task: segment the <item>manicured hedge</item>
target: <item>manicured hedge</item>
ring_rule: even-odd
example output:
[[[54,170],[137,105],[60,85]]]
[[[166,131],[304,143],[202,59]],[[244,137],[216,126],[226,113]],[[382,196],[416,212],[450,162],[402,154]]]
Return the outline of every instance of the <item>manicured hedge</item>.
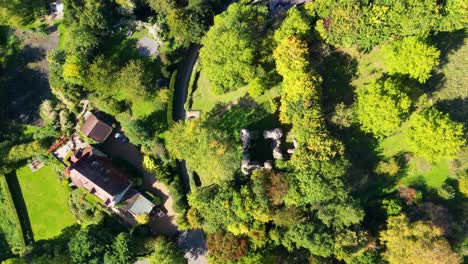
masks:
[[[169,127],[173,122],[173,108],[175,91],[175,87],[178,70],[176,70],[172,73],[169,85],[170,97],[170,98],[167,104],[167,121]]]

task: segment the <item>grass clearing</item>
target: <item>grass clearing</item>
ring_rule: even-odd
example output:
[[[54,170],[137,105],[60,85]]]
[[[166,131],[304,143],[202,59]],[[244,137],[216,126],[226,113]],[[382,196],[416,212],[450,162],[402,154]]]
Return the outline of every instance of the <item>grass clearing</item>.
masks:
[[[401,181],[404,185],[409,185],[418,183],[422,183],[431,188],[436,189],[441,186],[450,175],[449,164],[449,160],[445,159],[434,164],[430,164],[420,157],[411,157],[408,162],[405,175],[402,176]],[[409,153],[408,147],[404,133],[404,124],[402,128],[393,135],[383,140],[380,144],[379,148],[383,156],[388,158],[405,153]]]
[[[385,157],[389,158],[396,155],[400,153],[408,152],[406,148],[407,148],[406,138],[403,131],[399,131],[394,134],[393,135],[388,137],[381,142],[379,147],[380,147],[381,152]]]
[[[450,177],[449,165],[449,161],[446,159],[442,160],[435,164],[430,165],[420,158],[414,158],[409,161],[408,167],[408,172],[406,176],[401,180],[402,183],[407,184],[418,183],[422,181],[426,185],[431,188],[436,189],[442,186],[446,180]]]
[[[68,191],[67,187],[60,183],[54,170],[51,166],[45,166],[34,172],[26,165],[16,171],[21,190],[27,209],[35,240],[49,239],[59,235],[64,228],[75,223],[75,219],[71,213],[67,203]]]
[[[197,81],[195,89],[193,92],[192,97],[193,102],[192,107],[193,110],[199,110],[203,113],[207,113],[218,103],[233,103],[237,101],[243,96],[247,95],[247,87],[245,86],[238,89],[234,91],[220,95],[213,93],[210,86],[209,82],[206,76],[202,70]],[[281,88],[277,86],[272,88],[268,90],[262,95],[253,99],[259,104],[267,103],[274,98],[280,96]]]

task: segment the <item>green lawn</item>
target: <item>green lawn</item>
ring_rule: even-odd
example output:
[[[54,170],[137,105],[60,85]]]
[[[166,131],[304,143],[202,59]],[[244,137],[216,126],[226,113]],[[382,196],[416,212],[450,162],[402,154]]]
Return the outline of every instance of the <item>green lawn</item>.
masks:
[[[193,99],[192,110],[199,110],[203,113],[209,112],[217,103],[233,103],[243,96],[247,95],[247,87],[242,87],[234,91],[220,95],[214,94],[211,89],[209,82],[202,70],[196,84],[195,90],[192,97]],[[268,90],[262,95],[253,99],[259,104],[268,103],[272,99],[278,97],[280,94],[280,87],[275,87]]]
[[[384,139],[380,144],[380,148],[381,152],[384,156],[389,158],[396,155],[400,153],[408,152],[406,149],[407,145],[406,140],[406,138],[403,132],[403,131],[399,131],[394,134]]]
[[[446,159],[442,160],[435,164],[429,164],[419,157],[413,157],[409,160],[407,169],[401,180],[402,184],[408,185],[416,183],[423,183],[429,187],[436,189],[442,185],[450,176],[449,165],[449,160]],[[406,143],[403,128],[398,132],[382,141],[380,144],[380,150],[383,155],[388,158],[401,154],[410,152],[407,148],[407,143]]]
[[[75,223],[75,219],[71,213],[67,203],[68,191],[67,187],[60,183],[53,168],[49,165],[41,168],[33,173],[28,166],[24,166],[16,171],[21,190],[27,209],[35,240],[48,239],[59,235],[62,229]]]
[[[413,158],[409,163],[408,168],[408,172],[406,176],[401,180],[402,183],[407,184],[417,183],[421,181],[431,188],[436,189],[444,184],[445,180],[450,177],[449,164],[447,159],[442,160],[436,164],[430,165],[424,161],[418,158]]]

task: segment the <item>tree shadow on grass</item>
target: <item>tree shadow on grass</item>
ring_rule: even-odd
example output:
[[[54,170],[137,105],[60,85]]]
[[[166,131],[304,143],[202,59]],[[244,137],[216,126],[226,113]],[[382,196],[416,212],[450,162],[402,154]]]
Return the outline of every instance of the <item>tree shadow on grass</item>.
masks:
[[[448,63],[448,57],[451,53],[455,52],[463,46],[466,35],[465,30],[458,30],[460,31],[448,32],[440,32],[435,34],[430,38],[429,42],[435,46],[441,52],[440,61],[440,67]]]
[[[353,102],[353,93],[354,87],[350,84],[357,71],[357,61],[346,53],[334,51],[329,56],[325,57],[317,69],[319,73],[323,78],[322,89],[323,94],[322,101],[324,107],[324,111],[328,112],[332,111],[335,105],[340,102],[343,102],[349,105]]]
[[[468,127],[468,100],[459,98],[460,99],[438,101],[435,106],[435,107],[443,112],[448,113],[452,120],[462,123],[465,127]]]
[[[17,176],[15,171],[6,176],[6,178],[13,200],[20,222],[23,232],[23,236],[25,240],[27,245],[34,243],[34,235],[32,230],[31,221],[30,221],[27,208]]]
[[[13,255],[4,234],[2,233],[0,233],[0,261],[3,261],[9,258],[13,257]]]

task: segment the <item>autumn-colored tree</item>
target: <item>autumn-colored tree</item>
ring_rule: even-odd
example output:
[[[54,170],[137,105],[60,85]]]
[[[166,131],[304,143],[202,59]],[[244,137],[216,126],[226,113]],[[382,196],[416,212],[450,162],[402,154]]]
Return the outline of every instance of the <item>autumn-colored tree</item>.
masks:
[[[412,205],[415,201],[417,197],[417,190],[413,188],[409,187],[400,187],[398,190],[399,196],[404,200],[405,200],[408,205]]]
[[[303,75],[307,75],[308,71],[309,63],[307,58],[308,54],[308,50],[307,43],[301,40],[295,36],[289,36],[282,40],[274,51],[273,55],[274,55],[276,65],[276,69],[279,74],[283,76],[284,79],[293,80]],[[289,87],[285,87],[286,89]]]
[[[219,232],[208,236],[207,242],[207,246],[210,254],[218,260],[223,262],[236,260],[239,259],[247,253],[248,247],[248,242],[246,238],[239,238],[228,232],[226,233]]]
[[[461,257],[453,251],[447,241],[443,238],[441,229],[430,223],[419,221],[412,223],[407,219],[405,215],[398,216],[391,216],[387,221],[387,229],[380,233],[380,239],[385,247],[385,251],[382,256],[391,264],[412,264],[427,263],[448,264],[461,263]]]
[[[306,14],[301,10],[297,8],[292,8],[288,10],[287,17],[283,21],[280,26],[276,31],[275,29],[274,38],[277,43],[281,42],[288,37],[292,36],[296,36],[300,38],[306,38],[310,36],[311,32],[311,22]]]

